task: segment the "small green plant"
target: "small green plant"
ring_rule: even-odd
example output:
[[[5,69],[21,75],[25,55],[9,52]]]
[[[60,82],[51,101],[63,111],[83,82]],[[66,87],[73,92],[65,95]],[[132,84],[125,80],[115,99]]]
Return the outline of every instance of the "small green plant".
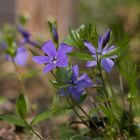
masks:
[[[43,121],[57,115],[74,113],[78,119],[71,122],[69,122],[69,127],[68,129],[63,128],[62,134],[60,139],[78,140],[90,138],[94,140],[113,140],[120,139],[124,140],[133,139],[139,139],[140,131],[139,124],[135,122],[134,118],[139,116],[139,90],[136,82],[139,77],[136,64],[132,61],[128,46],[129,40],[126,35],[121,41],[114,44],[115,41],[112,38],[111,29],[108,29],[102,36],[98,36],[96,28],[93,24],[88,24],[80,26],[79,28],[75,30],[71,28],[68,35],[61,44],[60,44],[57,29],[57,25],[56,21],[48,22],[50,29],[52,39],[44,43],[31,40],[31,36],[29,32],[25,30],[23,26],[26,18],[21,17],[21,22],[17,29],[6,25],[2,31],[1,44],[5,58],[13,63],[16,71],[15,77],[16,76],[21,86],[21,93],[16,102],[16,115],[1,114],[0,119],[5,120],[14,124],[28,129],[40,139],[44,139],[34,128],[34,126]],[[25,66],[28,58],[28,50],[33,54],[32,60],[37,63],[44,65],[43,70],[44,74],[51,73],[53,77],[50,81],[57,91],[56,96],[54,96],[54,100],[50,109],[34,117],[30,122],[27,120],[27,116],[30,111],[30,107],[27,98],[28,95],[24,85],[23,78],[33,76],[37,74],[38,70],[31,71],[26,75],[21,75],[18,70],[17,65],[21,66]],[[78,133],[70,128],[71,124],[83,124],[86,128]],[[74,65],[70,58],[76,58],[85,63],[85,67],[84,71],[77,65]],[[83,106],[87,100],[90,105],[88,112]],[[117,71],[116,78],[111,79],[112,71]],[[45,55],[41,55],[33,50],[32,47],[34,47],[40,51]],[[18,41],[17,37],[19,32],[22,36],[22,40]],[[127,92],[124,87],[124,81],[128,87]],[[31,48],[26,48],[27,43]]]

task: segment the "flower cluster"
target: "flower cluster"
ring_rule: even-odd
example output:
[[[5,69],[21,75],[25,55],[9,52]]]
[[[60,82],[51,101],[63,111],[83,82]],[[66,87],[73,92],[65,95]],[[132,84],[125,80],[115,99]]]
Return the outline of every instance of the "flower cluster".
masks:
[[[68,60],[67,53],[69,53],[72,51],[72,47],[64,43],[60,43],[60,44],[57,50],[56,49],[55,45],[52,40],[50,40],[45,43],[44,44],[41,49],[44,53],[44,56],[33,56],[33,61],[39,64],[44,64],[45,66],[43,70],[45,74],[53,70],[58,67],[63,68],[68,66]],[[88,61],[86,65],[88,67],[96,66],[97,65],[101,63],[101,64],[103,68],[106,72],[110,72],[112,69],[114,65],[114,63],[112,59],[117,57],[116,55],[106,58],[104,58],[104,55],[115,49],[115,46],[113,45],[109,47],[108,44],[108,42],[110,38],[110,30],[108,30],[103,36],[99,37],[98,44],[98,48],[96,49],[92,44],[87,41],[84,41],[84,44],[92,54],[92,56],[94,60],[92,61]],[[92,80],[89,78],[87,74],[83,74],[83,75],[79,77],[79,70],[78,65],[76,65],[72,67],[72,75],[70,79],[65,84],[68,86],[59,89],[59,92],[61,96],[63,96],[72,95],[72,96],[75,100],[79,100],[80,96],[82,95],[85,90],[85,88],[93,86]],[[29,36],[25,34],[27,37]]]

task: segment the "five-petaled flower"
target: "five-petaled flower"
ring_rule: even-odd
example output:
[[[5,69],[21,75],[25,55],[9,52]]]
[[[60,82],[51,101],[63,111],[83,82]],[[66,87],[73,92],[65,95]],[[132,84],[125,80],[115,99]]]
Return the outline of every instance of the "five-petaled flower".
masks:
[[[93,85],[91,80],[88,76],[87,74],[83,74],[83,75],[79,77],[79,70],[78,65],[76,65],[72,67],[72,75],[70,80],[66,83],[68,86],[64,88],[61,88],[59,91],[60,95],[62,96],[66,96],[70,94],[75,100],[79,100],[85,89],[85,88],[90,87]]]
[[[87,62],[86,66],[88,67],[92,67],[98,65],[96,64],[101,62],[101,64],[104,70],[109,73],[112,69],[114,65],[114,64],[113,60],[110,60],[117,57],[117,55],[115,55],[105,58],[103,58],[104,55],[109,53],[111,51],[115,49],[115,46],[114,45],[110,46],[107,45],[109,44],[107,44],[110,38],[110,30],[108,30],[103,36],[99,37],[98,42],[98,48],[96,49],[92,44],[87,41],[84,42],[84,44],[92,54],[92,55],[95,60],[91,61],[87,61]]]
[[[61,43],[59,46],[58,50],[56,50],[55,46],[52,40],[47,41],[43,46],[42,49],[45,54],[45,56],[35,56],[33,57],[33,61],[39,64],[43,64],[47,65],[45,66],[43,71],[45,72],[43,73],[46,73],[53,70],[54,68],[59,67],[64,67],[68,66],[68,59],[66,54],[71,52],[72,51],[72,47],[68,46],[67,44]]]

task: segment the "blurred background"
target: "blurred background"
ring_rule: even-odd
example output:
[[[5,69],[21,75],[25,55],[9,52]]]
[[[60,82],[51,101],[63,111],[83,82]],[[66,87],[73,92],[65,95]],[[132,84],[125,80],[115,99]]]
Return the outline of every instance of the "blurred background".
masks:
[[[126,33],[128,35],[131,41],[129,43],[131,54],[133,59],[136,63],[140,63],[140,4],[140,0],[0,0],[0,28],[2,28],[5,23],[10,23],[16,25],[20,14],[24,14],[29,16],[29,21],[26,27],[34,36],[38,36],[46,41],[50,38],[49,30],[46,26],[46,21],[53,17],[55,17],[58,23],[58,27],[59,37],[61,41],[68,35],[69,27],[71,26],[75,28],[82,24],[91,22],[97,26],[97,32],[102,35],[110,27],[114,36],[115,43],[120,41],[124,38]],[[39,112],[42,112],[44,109],[49,108],[51,101],[50,99],[55,91],[51,86],[49,80],[51,77],[49,74],[45,75],[41,72],[35,77],[30,77],[25,80],[25,85],[27,89],[30,100],[34,103],[42,106],[39,107]],[[0,95],[6,96],[9,100],[14,101],[20,91],[20,87],[15,77],[9,77],[11,76],[6,77],[0,76]],[[14,72],[14,68],[10,62],[6,62],[1,64],[0,69],[1,72]],[[27,67],[25,68],[17,67],[21,73],[26,73],[29,69],[33,69],[38,66],[29,60]],[[1,105],[0,107],[5,109],[10,112],[13,108],[13,105],[10,103],[8,101],[6,105]]]

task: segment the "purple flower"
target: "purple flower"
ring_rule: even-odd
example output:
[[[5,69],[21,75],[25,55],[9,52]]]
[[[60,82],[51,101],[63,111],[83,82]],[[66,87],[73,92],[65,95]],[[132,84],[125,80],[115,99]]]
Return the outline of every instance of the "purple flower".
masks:
[[[114,55],[107,58],[103,58],[104,55],[109,53],[111,51],[115,49],[115,46],[114,45],[110,46],[107,45],[109,44],[107,44],[110,38],[110,30],[108,30],[103,36],[99,37],[98,42],[98,47],[97,49],[90,43],[86,41],[85,40],[84,44],[92,54],[92,55],[95,60],[93,61],[87,61],[87,62],[86,66],[89,67],[93,67],[97,65],[97,61],[98,62],[100,63],[101,61],[101,64],[104,70],[109,73],[112,69],[114,65],[114,63],[112,59],[115,58],[117,58],[117,55]]]
[[[25,66],[27,62],[28,57],[28,53],[25,47],[21,46],[22,47],[17,48],[16,55],[13,60],[15,61],[15,63],[21,66]]]
[[[52,40],[47,41],[43,46],[42,49],[45,54],[45,56],[35,56],[33,57],[33,61],[39,64],[44,64],[46,65],[43,71],[45,72],[43,73],[46,73],[53,70],[56,67],[64,67],[68,66],[68,59],[66,55],[68,53],[72,51],[72,47],[71,47],[66,44],[62,43],[59,45],[59,47],[57,51],[56,50],[54,43],[53,44]]]
[[[22,47],[17,48],[15,57],[12,58],[8,53],[7,55],[6,53],[5,58],[9,60],[13,60],[17,65],[21,66],[25,66],[27,62],[28,57],[28,53],[25,47],[21,46]]]
[[[82,95],[83,91],[84,93],[85,88],[90,87],[93,85],[91,80],[88,76],[87,74],[83,74],[83,75],[79,77],[79,72],[78,65],[74,65],[76,66],[73,66],[72,70],[73,72],[70,80],[66,83],[69,85],[65,88],[61,88],[59,92],[61,94],[59,95],[65,96],[69,94],[73,95],[72,96],[75,100],[79,100],[81,95]]]
[[[31,34],[27,31],[20,25],[19,27],[18,25],[18,30],[21,34],[23,38],[23,39],[20,45],[21,45],[21,46],[26,44],[26,43],[31,45],[34,46],[41,46],[39,44],[35,42],[30,39],[31,38]]]

